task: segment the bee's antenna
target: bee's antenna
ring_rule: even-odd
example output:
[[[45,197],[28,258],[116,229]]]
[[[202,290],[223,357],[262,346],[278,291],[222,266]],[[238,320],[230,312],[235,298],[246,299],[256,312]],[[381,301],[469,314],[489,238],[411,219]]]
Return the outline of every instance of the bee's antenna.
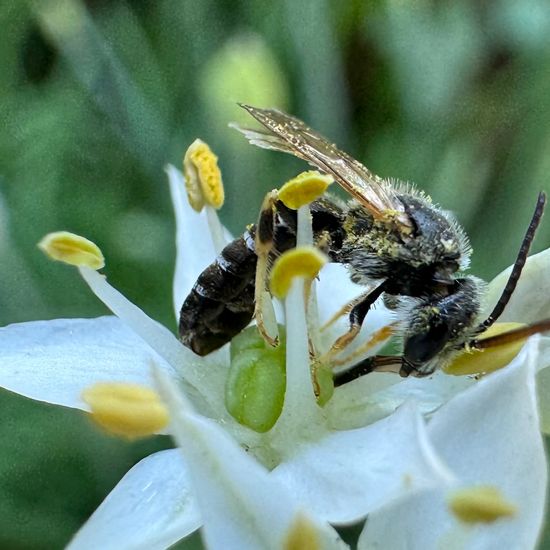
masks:
[[[343,371],[335,373],[333,379],[336,388],[372,372],[386,372],[399,373],[403,363],[403,356],[372,356],[366,358],[358,363]]]
[[[510,331],[485,338],[477,340],[473,340],[468,343],[469,347],[481,350],[510,343],[527,338],[532,335],[539,333],[550,331],[550,319],[546,319],[527,326],[517,328]]]
[[[483,331],[489,327],[500,317],[509,301],[516,287],[527,258],[534,237],[544,211],[546,200],[546,193],[540,192],[538,196],[537,203],[529,225],[523,240],[511,273],[499,299],[493,310],[486,320],[479,325],[478,330]]]

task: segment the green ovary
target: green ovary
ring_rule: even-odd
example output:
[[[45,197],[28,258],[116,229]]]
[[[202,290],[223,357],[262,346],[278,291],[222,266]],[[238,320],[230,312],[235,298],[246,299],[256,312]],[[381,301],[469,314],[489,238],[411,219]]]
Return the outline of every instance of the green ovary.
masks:
[[[280,326],[281,344],[276,348],[272,348],[265,343],[258,333],[256,327],[250,327],[234,338],[231,344],[231,364],[226,384],[225,397],[226,407],[229,413],[240,423],[258,432],[265,432],[271,429],[276,422],[282,411],[286,386],[284,329]]]

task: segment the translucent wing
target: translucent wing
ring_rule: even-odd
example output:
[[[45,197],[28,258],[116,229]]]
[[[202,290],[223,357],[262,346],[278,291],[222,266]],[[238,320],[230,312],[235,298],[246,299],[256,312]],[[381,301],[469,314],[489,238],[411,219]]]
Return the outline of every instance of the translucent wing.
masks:
[[[244,134],[251,143],[260,147],[289,153],[302,159],[317,168],[333,176],[337,182],[371,213],[375,218],[385,221],[391,220],[406,228],[412,227],[412,223],[405,211],[403,205],[394,192],[389,182],[370,172],[367,168],[310,128],[300,120],[275,109],[263,109],[241,104],[253,117],[265,127],[267,131],[244,129],[238,126],[232,125]]]

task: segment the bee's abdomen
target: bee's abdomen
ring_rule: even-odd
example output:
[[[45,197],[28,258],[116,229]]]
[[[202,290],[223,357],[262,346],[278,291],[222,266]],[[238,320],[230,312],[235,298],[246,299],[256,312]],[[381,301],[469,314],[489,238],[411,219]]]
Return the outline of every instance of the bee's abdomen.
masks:
[[[250,323],[254,312],[254,287],[257,258],[255,251],[254,240],[255,227],[251,226],[243,235],[226,246],[213,263],[202,272],[182,306],[180,315],[179,330],[181,342],[199,355],[203,356],[219,348],[230,340]]]

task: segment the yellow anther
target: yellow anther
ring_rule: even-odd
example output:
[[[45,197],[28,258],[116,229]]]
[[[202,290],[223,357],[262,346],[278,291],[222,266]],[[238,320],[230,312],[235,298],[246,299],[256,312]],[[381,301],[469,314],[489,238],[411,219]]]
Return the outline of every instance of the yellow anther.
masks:
[[[501,492],[496,487],[490,486],[478,486],[455,491],[448,496],[447,503],[452,513],[460,520],[466,523],[491,523],[501,518],[510,517],[514,516],[517,510],[515,506],[504,498]]]
[[[283,550],[319,550],[321,545],[316,527],[305,515],[299,513],[295,518],[285,538],[283,545]]]
[[[156,433],[167,425],[169,420],[168,412],[155,392],[148,388],[134,384],[120,383],[98,383],[84,391],[82,395],[83,400],[90,406],[92,419],[100,426],[111,434],[131,439],[148,436]]]
[[[224,191],[221,174],[220,170],[217,163],[218,158],[212,151],[209,146],[200,139],[196,139],[188,148],[183,160],[183,166],[187,193],[189,201],[193,209],[199,213],[206,204],[218,209],[224,204]]]
[[[52,259],[76,266],[86,266],[95,270],[101,269],[105,264],[103,254],[97,245],[88,239],[72,233],[64,231],[61,231],[47,234],[38,244],[39,248]]]
[[[333,180],[331,177],[316,171],[306,171],[285,183],[278,192],[279,199],[289,208],[297,210],[298,208],[315,200],[321,196],[326,190]]]
[[[312,246],[304,246],[289,250],[281,255],[275,262],[271,272],[270,283],[270,289],[273,295],[278,298],[284,298],[289,291],[293,278],[298,277],[309,279],[315,278],[322,267],[328,260],[327,256]]]
[[[453,375],[471,375],[492,372],[508,365],[519,352],[525,343],[526,339],[516,341],[483,350],[472,350],[466,351],[455,357],[449,365],[443,367],[444,372]],[[495,336],[526,325],[518,323],[496,323],[480,336],[480,340],[491,336]]]

